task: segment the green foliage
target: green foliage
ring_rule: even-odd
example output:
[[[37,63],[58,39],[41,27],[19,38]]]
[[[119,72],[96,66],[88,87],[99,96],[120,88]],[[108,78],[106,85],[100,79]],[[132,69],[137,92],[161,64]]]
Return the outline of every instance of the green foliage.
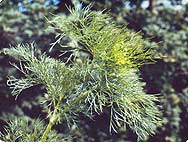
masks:
[[[87,7],[81,10],[77,9],[70,9],[71,16],[67,17],[57,16],[50,22],[55,30],[58,30],[60,38],[53,44],[60,42],[64,36],[74,40],[82,45],[71,49],[72,53],[68,58],[64,64],[62,61],[51,58],[44,53],[36,54],[36,49],[33,44],[24,46],[25,45],[21,45],[4,50],[5,53],[17,58],[20,60],[20,65],[16,66],[25,76],[24,78],[16,79],[11,77],[8,81],[8,85],[12,88],[14,94],[16,95],[32,85],[43,84],[46,89],[45,102],[48,109],[48,116],[49,122],[46,127],[41,129],[43,133],[40,138],[41,142],[49,141],[51,136],[50,132],[53,126],[61,122],[62,117],[66,119],[68,123],[77,121],[73,118],[81,112],[92,118],[94,112],[101,113],[104,107],[110,108],[111,112],[110,117],[110,131],[117,131],[118,127],[128,125],[138,135],[138,139],[144,139],[149,135],[154,134],[155,128],[161,124],[160,114],[155,103],[158,99],[154,96],[145,94],[143,90],[143,83],[140,82],[137,73],[137,68],[143,64],[152,61],[155,51],[151,48],[145,47],[145,41],[138,35],[130,31],[123,27],[118,27],[107,14],[100,12],[92,11]],[[82,58],[78,61],[79,57],[77,55],[83,51],[83,50],[91,56],[91,59],[87,58]],[[64,47],[64,52],[69,52],[70,48]]]
[[[38,141],[42,135],[42,131],[43,132],[45,127],[44,126],[43,122],[42,122],[38,120],[33,120],[31,121],[19,118],[18,118],[13,121],[9,122],[5,129],[5,132],[0,135],[2,136],[3,134],[2,140],[8,142],[31,142]],[[57,142],[58,138],[58,136],[56,132],[55,131],[51,131],[50,134],[50,136],[46,142]]]
[[[128,66],[133,67],[137,67],[147,62],[147,61],[151,61],[155,54],[155,50],[151,47],[149,48],[144,45],[146,45],[145,41],[141,39],[141,36],[136,33],[132,32],[124,27],[118,27],[107,14],[103,14],[99,12],[91,12],[87,9],[83,9],[86,11],[81,11],[78,9],[74,10],[70,10],[73,16],[64,17],[66,16],[57,16],[50,22],[54,27],[59,32],[60,36],[57,41],[60,41],[63,36],[66,35],[71,38],[72,38],[83,45],[86,51],[92,55],[94,59],[106,60],[106,62],[110,62],[111,66],[115,66],[112,64],[116,64],[120,70]]]
[[[159,46],[158,51],[164,55],[165,57],[161,63],[157,65],[153,71],[146,71],[151,67],[145,68],[145,75],[147,74],[151,76],[150,79],[148,76],[147,80],[150,82],[154,81],[154,84],[158,84],[158,89],[164,97],[162,101],[165,109],[164,114],[164,119],[166,126],[162,133],[170,131],[168,129],[174,129],[164,138],[172,142],[176,142],[185,141],[187,138],[179,134],[187,131],[187,127],[183,125],[187,120],[186,109],[188,104],[183,103],[187,95],[181,92],[187,88],[188,84],[187,79],[188,79],[187,72],[188,47],[187,40],[188,38],[187,33],[187,29],[188,25],[185,21],[187,17],[185,6],[184,8],[183,5],[181,11],[177,11],[170,8],[166,8],[164,7],[158,10],[157,13],[142,13],[138,12],[137,14],[145,18],[145,22],[143,26],[143,30],[147,35],[149,37],[153,37],[153,42],[161,42],[157,45]],[[158,73],[162,74],[159,81],[158,77],[153,75]],[[162,68],[161,71],[156,68]]]
[[[188,48],[187,21],[188,17],[187,12],[188,4],[183,5],[183,1],[179,0],[178,1],[170,0],[130,0],[120,1],[95,1],[93,9],[97,10],[105,8],[110,11],[110,15],[120,24],[127,24],[127,27],[132,29],[135,31],[141,31],[146,39],[152,39],[148,44],[150,46],[154,44],[158,46],[157,51],[158,54],[162,54],[164,57],[156,62],[156,64],[152,65],[145,65],[141,69],[142,73],[141,75],[146,83],[146,91],[153,94],[159,94],[163,96],[161,100],[164,111],[163,112],[163,120],[165,123],[155,136],[149,137],[147,141],[156,141],[179,142],[187,140],[187,134],[188,128],[185,124],[188,122],[187,107],[188,103],[184,101],[187,100],[188,74]],[[117,139],[115,135],[113,138],[105,138],[111,141],[120,141],[126,138],[134,142],[133,135],[121,133]],[[90,3],[90,1],[86,0],[82,0],[84,5]],[[148,7],[143,9],[142,5],[147,6],[148,1]],[[103,130],[101,133],[105,133]],[[97,135],[98,137],[103,137],[98,135]],[[103,126],[99,127],[102,128]]]
[[[126,14],[122,12],[123,18],[121,19],[126,19],[130,27],[136,30],[142,30],[145,34],[145,38],[151,38],[153,42],[158,44],[157,51],[165,57],[155,65],[151,66],[145,66],[143,69],[143,76],[147,83],[147,88],[148,92],[159,93],[165,97],[162,100],[164,108],[165,109],[163,118],[165,123],[165,127],[160,131],[159,136],[163,141],[176,142],[186,141],[186,134],[183,133],[187,131],[187,127],[183,124],[187,122],[187,112],[186,110],[188,103],[185,104],[185,102],[187,95],[184,90],[186,90],[188,85],[187,62],[188,57],[187,30],[188,25],[186,20],[188,16],[186,6],[181,5],[181,9],[177,10],[174,8],[176,5],[172,7],[163,5],[162,6],[156,5],[154,8],[154,12],[142,9],[139,9],[132,12],[128,11]],[[157,135],[153,139],[157,139]]]
[[[45,17],[49,17],[50,16],[49,12],[54,12],[55,8],[53,5],[47,7],[44,5],[45,1],[37,1],[33,2],[23,1],[23,5],[27,11],[23,11],[19,10],[19,6],[11,1],[6,0],[1,2],[0,7],[0,40],[1,42],[0,49],[5,48],[10,48],[10,45],[15,45],[21,42],[31,42],[36,41],[40,46],[41,50],[45,50],[50,46],[46,46],[50,43],[50,39],[46,38],[53,35],[53,34],[45,31],[47,24]],[[28,116],[27,112],[23,109],[29,110],[31,114],[31,112],[40,109],[38,106],[40,97],[36,96],[41,93],[35,92],[35,97],[27,95],[22,97],[15,101],[12,101],[13,97],[10,95],[10,91],[6,85],[7,77],[13,75],[17,77],[24,75],[21,73],[8,63],[10,61],[9,57],[4,55],[5,54],[0,54],[0,100],[1,102],[0,107],[0,111],[1,121],[6,121],[9,116],[11,117],[10,113],[14,113],[14,115],[18,116],[26,115]],[[4,124],[0,124],[0,128],[1,130]],[[15,60],[11,62],[16,62]]]

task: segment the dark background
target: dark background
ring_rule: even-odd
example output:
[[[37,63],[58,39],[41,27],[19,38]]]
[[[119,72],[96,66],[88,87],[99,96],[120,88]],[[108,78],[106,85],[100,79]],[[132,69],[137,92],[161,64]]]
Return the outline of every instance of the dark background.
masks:
[[[157,132],[154,136],[148,137],[148,142],[185,142],[188,138],[188,4],[186,4],[186,0],[98,0],[94,1],[84,0],[80,1],[76,0],[23,0],[5,0],[0,3],[0,49],[7,48],[18,43],[26,43],[35,41],[42,51],[46,51],[51,57],[57,57],[60,48],[56,47],[50,54],[48,51],[50,47],[50,43],[54,41],[55,35],[54,31],[47,30],[48,25],[47,21],[44,17],[50,18],[54,17],[49,13],[60,14],[68,14],[65,4],[73,7],[74,3],[76,7],[80,8],[93,2],[92,10],[102,10],[106,9],[118,24],[122,24],[127,25],[128,28],[141,33],[143,37],[150,40],[147,46],[157,46],[157,52],[164,57],[157,60],[155,64],[145,65],[140,68],[142,81],[146,82],[145,91],[150,94],[155,94],[160,95],[161,110],[163,113],[163,126],[157,129]],[[39,105],[40,97],[43,93],[44,89],[39,86],[25,90],[17,99],[10,94],[10,89],[6,86],[7,77],[12,75],[18,77],[23,75],[10,65],[8,61],[14,61],[10,57],[0,54],[0,132],[6,124],[6,121],[15,117],[23,116],[32,119],[46,116]],[[118,134],[109,135],[108,129],[109,113],[107,109],[103,114],[95,116],[95,121],[80,115],[79,130],[72,127],[70,131],[66,125],[59,125],[54,128],[61,132],[67,133],[68,131],[75,136],[74,141],[89,142],[136,142],[136,135],[130,130],[126,130],[126,132],[120,129]]]

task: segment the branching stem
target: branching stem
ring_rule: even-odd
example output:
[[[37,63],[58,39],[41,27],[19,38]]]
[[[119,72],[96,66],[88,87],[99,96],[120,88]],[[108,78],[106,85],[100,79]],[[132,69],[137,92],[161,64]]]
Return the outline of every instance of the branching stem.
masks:
[[[58,120],[59,116],[58,111],[60,104],[63,98],[63,96],[60,96],[58,101],[56,105],[52,115],[51,114],[50,120],[41,138],[41,142],[46,142],[47,137],[53,126],[54,124],[55,126],[55,124]]]
[[[53,126],[57,122],[59,117],[60,117],[60,114],[58,114],[58,110],[61,102],[63,98],[64,97],[60,97],[56,106],[55,107],[54,111],[50,118],[50,120],[41,138],[41,141],[39,142],[46,142],[47,137]],[[61,114],[62,115],[70,110],[72,106],[76,105],[79,101],[86,97],[86,95],[89,93],[85,92],[78,97],[77,98],[77,99],[70,104],[65,107]]]

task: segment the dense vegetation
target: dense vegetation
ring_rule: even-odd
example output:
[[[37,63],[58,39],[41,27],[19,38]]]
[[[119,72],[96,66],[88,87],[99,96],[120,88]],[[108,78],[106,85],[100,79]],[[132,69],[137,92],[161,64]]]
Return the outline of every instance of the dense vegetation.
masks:
[[[144,38],[151,40],[145,43],[148,47],[158,46],[156,51],[164,57],[161,59],[157,59],[155,64],[145,65],[140,68],[141,76],[146,83],[145,90],[146,93],[160,95],[160,103],[163,114],[163,126],[158,129],[157,134],[150,137],[145,141],[153,142],[157,141],[178,142],[183,142],[187,140],[187,134],[188,128],[187,124],[188,118],[188,53],[188,21],[187,6],[180,0],[176,1],[170,0],[165,1],[168,5],[163,1],[148,0],[148,6],[144,5],[142,0],[134,1],[118,1],[95,1],[92,10],[101,10],[106,9],[113,18],[120,24],[127,24],[128,28],[142,33]],[[67,16],[67,10],[65,9],[64,2],[71,6],[74,4],[70,1],[62,1],[55,6],[55,2],[51,1],[23,3],[15,1],[3,1],[0,6],[0,49],[9,48],[9,44],[15,45],[21,42],[31,42],[35,41],[42,52],[46,51],[46,55],[66,61],[66,57],[70,55],[69,51],[63,56],[59,56],[63,50],[60,45],[54,44],[54,48],[49,53],[50,43],[55,43],[54,36],[61,31],[55,30],[46,31],[47,27],[47,21],[44,17],[54,17],[49,12],[62,15]],[[9,61],[19,63],[18,61],[2,54],[0,56],[0,111],[1,115],[0,122],[0,130],[2,131],[3,127],[7,125],[7,120],[12,120],[21,116],[25,121],[19,122],[17,127],[29,121],[33,124],[33,118],[41,117],[45,118],[46,114],[46,110],[42,109],[39,103],[43,98],[40,96],[46,91],[44,87],[39,85],[31,89],[27,89],[16,99],[10,95],[10,89],[6,86],[7,76],[14,76],[17,78],[23,77],[23,74],[18,71],[9,64]],[[79,119],[79,130],[73,124],[69,130],[66,125],[58,125],[54,128],[60,132],[64,132],[63,135],[69,132],[69,136],[74,136],[74,139],[69,141],[94,141],[98,142],[109,141],[128,141],[135,142],[137,137],[130,129],[125,130],[121,127],[118,134],[109,134],[108,127],[105,123],[109,121],[110,112],[108,108],[104,108],[103,113],[99,115],[96,113],[93,121],[80,114]],[[62,46],[74,47],[76,43],[73,41],[65,38]],[[83,5],[87,5],[92,1],[83,0]],[[122,63],[119,58],[118,63]],[[58,26],[59,22],[54,24]],[[39,127],[43,126],[42,122]],[[77,6],[80,6],[77,1]],[[72,32],[71,36],[75,35]],[[52,131],[52,136],[55,134]]]

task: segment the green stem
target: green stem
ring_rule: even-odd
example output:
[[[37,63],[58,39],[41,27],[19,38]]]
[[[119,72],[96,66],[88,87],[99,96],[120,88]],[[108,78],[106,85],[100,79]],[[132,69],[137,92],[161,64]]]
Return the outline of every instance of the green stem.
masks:
[[[46,128],[41,138],[41,141],[39,142],[46,142],[47,137],[49,133],[51,130],[51,129],[56,122],[57,122],[60,115],[60,114],[57,114],[57,112],[59,108],[59,106],[63,97],[60,97],[56,106],[55,107],[54,111],[50,119],[49,123]],[[70,104],[66,106],[62,112],[61,115],[67,112],[73,107],[77,105],[79,101],[86,97],[88,93],[86,92],[83,93],[83,94],[78,97]]]
[[[47,137],[52,128],[58,120],[59,116],[59,114],[57,113],[61,102],[63,98],[64,97],[60,97],[57,103],[57,105],[56,105],[52,115],[51,116],[48,124],[41,138],[41,141],[39,142],[46,142]]]

